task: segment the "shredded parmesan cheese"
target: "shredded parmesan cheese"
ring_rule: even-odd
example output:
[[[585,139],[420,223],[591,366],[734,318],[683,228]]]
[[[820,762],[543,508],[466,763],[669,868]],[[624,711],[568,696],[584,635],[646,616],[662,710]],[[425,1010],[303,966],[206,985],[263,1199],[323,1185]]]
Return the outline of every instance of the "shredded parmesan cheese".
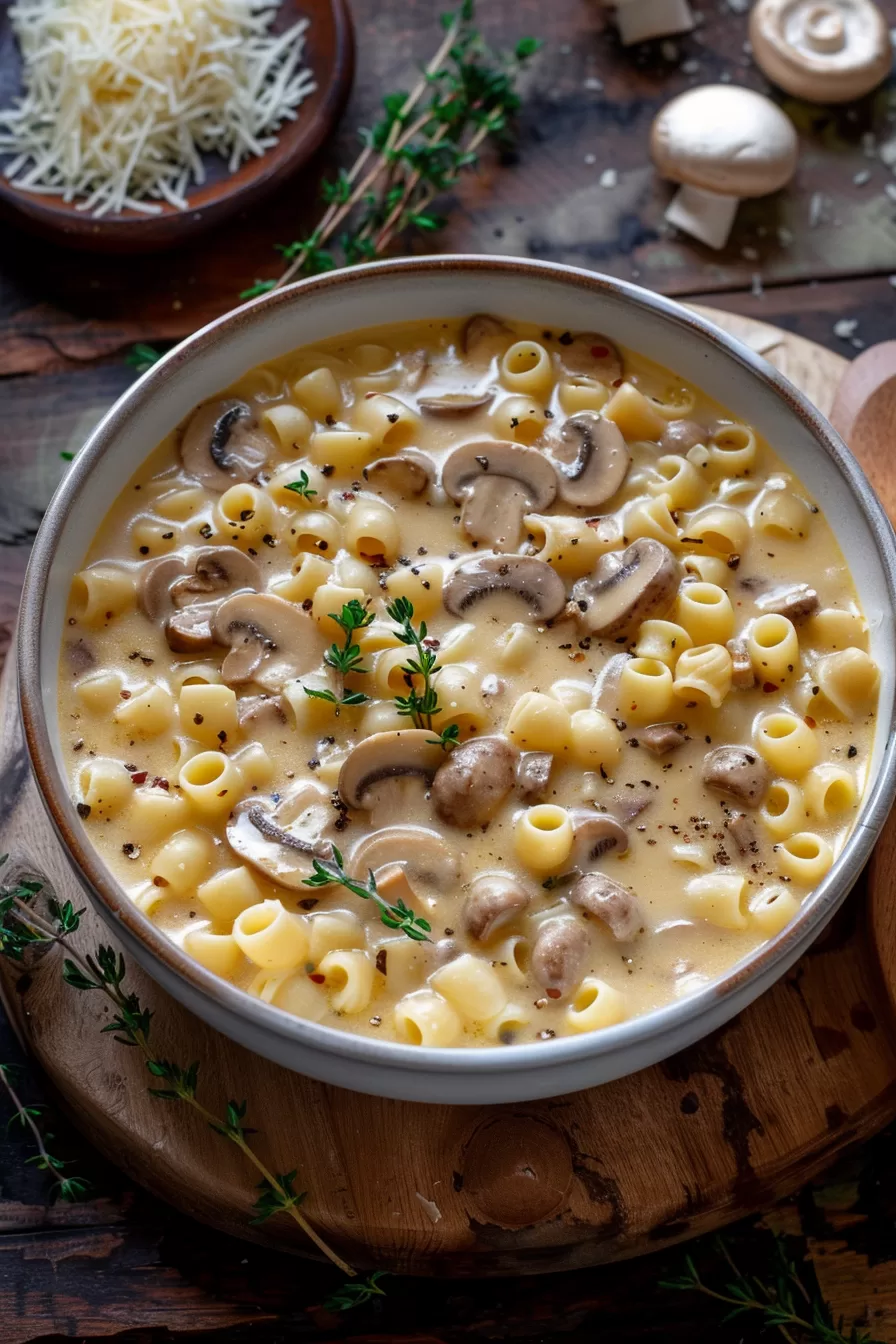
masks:
[[[8,12],[22,52],[24,92],[14,108],[0,112],[0,154],[12,155],[4,172],[17,188],[60,197],[97,216],[129,209],[148,214],[159,213],[161,200],[185,210],[189,186],[206,180],[202,154],[213,150],[225,158],[232,173],[247,156],[260,156],[276,142],[276,132],[316,86],[309,70],[301,68],[307,19],[276,35],[270,31],[277,10],[267,0],[38,0],[18,0]]]

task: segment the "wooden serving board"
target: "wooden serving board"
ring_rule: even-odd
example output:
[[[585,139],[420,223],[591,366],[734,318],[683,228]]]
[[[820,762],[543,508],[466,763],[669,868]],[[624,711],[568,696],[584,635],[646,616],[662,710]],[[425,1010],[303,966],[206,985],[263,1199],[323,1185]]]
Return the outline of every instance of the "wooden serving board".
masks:
[[[152,1033],[161,1052],[180,1062],[200,1061],[200,1096],[219,1113],[228,1098],[248,1098],[260,1153],[275,1172],[297,1168],[308,1217],[353,1264],[418,1274],[503,1275],[570,1269],[656,1249],[765,1207],[813,1176],[847,1144],[868,1137],[896,1116],[896,1026],[887,982],[896,983],[896,931],[887,917],[890,873],[896,860],[896,823],[891,823],[878,846],[875,864],[835,921],[792,972],[727,1027],[665,1063],[602,1088],[530,1104],[451,1108],[392,1102],[334,1089],[278,1068],[212,1032],[132,966],[127,981],[154,1012]],[[309,1246],[291,1220],[281,1217],[250,1227],[254,1178],[238,1152],[183,1107],[151,1099],[140,1058],[99,1033],[109,1016],[101,996],[74,992],[61,981],[60,951],[54,948],[18,979],[7,962],[0,965],[0,994],[25,1043],[56,1085],[67,1110],[95,1144],[135,1179],[188,1213],[228,1232],[303,1253]],[[19,734],[13,685],[7,676],[0,724],[0,851],[46,875],[59,892],[83,904],[36,794]],[[713,312],[715,319],[761,350],[827,411],[846,361],[818,346],[746,319]],[[77,942],[88,950],[109,934],[92,911],[85,918]]]

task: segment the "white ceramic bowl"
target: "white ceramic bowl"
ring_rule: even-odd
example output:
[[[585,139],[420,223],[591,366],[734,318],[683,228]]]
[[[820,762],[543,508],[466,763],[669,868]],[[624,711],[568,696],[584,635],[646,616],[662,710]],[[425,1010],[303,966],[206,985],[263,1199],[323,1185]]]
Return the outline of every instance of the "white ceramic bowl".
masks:
[[[19,632],[19,665],[22,711],[32,763],[50,814],[85,889],[126,950],[170,993],[214,1027],[258,1053],[328,1083],[387,1097],[446,1103],[522,1101],[577,1090],[633,1072],[680,1050],[730,1018],[770,986],[815,938],[850,890],[872,849],[896,790],[896,745],[893,738],[896,541],[888,520],[857,464],[827,422],[782,376],[749,349],[677,304],[631,285],[571,268],[492,257],[451,257],[379,263],[316,278],[257,300],[204,328],[159,362],[117,402],[82,449],[47,512],[26,579]],[[250,368],[298,346],[389,321],[463,316],[484,310],[557,329],[595,329],[683,375],[761,431],[812,490],[853,567],[853,576],[871,627],[872,653],[882,670],[880,711],[869,787],[854,831],[835,865],[786,930],[715,983],[686,999],[597,1033],[507,1048],[437,1050],[372,1040],[297,1019],[219,980],[174,946],[133,906],[91,845],[71,799],[60,749],[56,694],[58,659],[71,574],[79,568],[99,522],[139,463],[192,408]]]

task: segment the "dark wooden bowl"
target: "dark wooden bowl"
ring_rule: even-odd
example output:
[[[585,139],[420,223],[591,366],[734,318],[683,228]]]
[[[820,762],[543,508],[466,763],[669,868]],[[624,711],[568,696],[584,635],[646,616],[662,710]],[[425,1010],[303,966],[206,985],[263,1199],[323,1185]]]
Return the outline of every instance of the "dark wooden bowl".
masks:
[[[208,176],[205,184],[188,192],[189,208],[181,211],[163,202],[160,214],[146,217],[130,210],[96,219],[56,197],[43,196],[14,188],[0,175],[0,210],[26,220],[26,229],[78,248],[118,253],[154,250],[181,244],[269,195],[302,167],[327,138],[344,107],[350,91],[354,68],[354,32],[346,0],[283,0],[274,27],[280,32],[303,16],[310,20],[305,37],[305,62],[316,78],[317,88],[300,106],[296,120],[284,122],[275,145],[260,158],[249,159],[232,175],[221,157],[210,153],[205,159]],[[0,104],[8,107],[20,86],[21,58],[4,9],[0,13]]]

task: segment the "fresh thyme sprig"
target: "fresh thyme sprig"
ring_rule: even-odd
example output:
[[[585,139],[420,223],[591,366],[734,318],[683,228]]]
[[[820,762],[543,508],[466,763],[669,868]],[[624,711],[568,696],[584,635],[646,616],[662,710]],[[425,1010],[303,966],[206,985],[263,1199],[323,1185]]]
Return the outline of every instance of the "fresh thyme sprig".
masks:
[[[326,209],[317,226],[307,237],[277,247],[287,265],[279,279],[259,280],[239,297],[252,298],[297,278],[380,257],[398,235],[413,231],[425,234],[438,230],[444,221],[430,210],[434,200],[454,186],[463,171],[476,167],[485,142],[507,143],[512,120],[521,103],[515,86],[520,70],[542,44],[534,37],[521,38],[512,54],[491,53],[473,24],[474,0],[464,0],[455,11],[441,15],[444,37],[410,93],[396,92],[383,98],[384,115],[371,127],[360,130],[363,148],[351,168],[323,184],[321,193]]]
[[[67,954],[63,964],[63,979],[73,990],[103,993],[116,1012],[101,1032],[111,1034],[117,1043],[140,1050],[150,1076],[165,1086],[147,1088],[156,1099],[182,1102],[199,1114],[214,1131],[235,1144],[260,1175],[255,1223],[281,1212],[289,1214],[320,1251],[351,1279],[357,1272],[325,1242],[298,1208],[305,1196],[294,1190],[295,1171],[285,1177],[271,1173],[247,1140],[254,1131],[245,1124],[247,1102],[228,1101],[224,1119],[209,1111],[197,1097],[199,1066],[195,1061],[186,1067],[156,1055],[150,1043],[152,1012],[141,1004],[138,995],[125,989],[126,964],[123,956],[107,945],[100,945],[93,956],[84,956],[68,939],[79,927],[81,914],[67,902],[63,905],[51,899],[48,903],[49,922],[33,908],[33,900],[44,888],[40,881],[19,882],[10,887],[0,887],[0,951],[18,962],[34,944],[62,943]]]
[[[359,691],[345,691],[345,678],[350,674],[366,674],[368,669],[362,666],[363,658],[360,648],[355,642],[355,633],[370,625],[374,619],[375,613],[366,609],[357,599],[352,599],[342,607],[342,614],[330,613],[330,617],[345,632],[342,649],[334,642],[324,656],[324,661],[335,670],[342,683],[341,696],[337,697],[332,691],[315,689],[303,686],[304,693],[309,697],[326,701],[339,706],[351,706],[365,703],[370,697]]]
[[[727,1321],[751,1313],[761,1314],[764,1325],[777,1329],[787,1344],[881,1344],[854,1326],[846,1334],[842,1317],[835,1323],[830,1305],[820,1296],[815,1283],[807,1283],[788,1252],[783,1238],[774,1234],[771,1282],[767,1284],[757,1277],[746,1275],[739,1270],[721,1237],[715,1239],[715,1247],[730,1269],[733,1279],[720,1290],[711,1288],[702,1281],[691,1255],[685,1257],[686,1272],[677,1279],[661,1282],[660,1287],[681,1291],[694,1291],[730,1307],[723,1320]]]
[[[131,367],[139,374],[143,374],[162,358],[162,353],[146,343],[135,343],[124,356],[124,362]]]
[[[335,1312],[343,1312],[368,1303],[375,1297],[382,1297],[386,1295],[378,1285],[380,1280],[386,1275],[386,1271],[378,1270],[373,1272],[363,1281],[348,1282],[326,1299],[322,1305],[324,1310]]]
[[[314,489],[310,487],[310,483],[308,475],[306,471],[302,469],[297,480],[285,485],[285,489],[294,492],[307,501],[309,501],[319,493]]]
[[[401,642],[415,650],[417,657],[410,658],[401,668],[409,685],[408,696],[395,696],[396,709],[399,715],[411,718],[416,728],[427,728],[434,731],[432,720],[440,708],[434,680],[440,670],[434,650],[425,646],[428,636],[426,622],[421,622],[418,631],[413,627],[414,607],[408,598],[400,597],[386,607],[387,616],[400,628],[395,632]],[[452,724],[444,728],[432,742],[448,752],[459,743],[459,725]],[[415,677],[422,681],[422,693],[419,693],[414,683]]]
[[[10,1064],[0,1064],[0,1081],[15,1109],[7,1125],[7,1131],[16,1123],[32,1134],[37,1151],[27,1162],[50,1174],[55,1178],[51,1187],[51,1197],[72,1203],[80,1201],[91,1188],[90,1182],[80,1177],[63,1175],[64,1169],[72,1164],[58,1157],[49,1148],[55,1136],[49,1131],[42,1131],[39,1122],[45,1108],[41,1105],[23,1103],[13,1083],[13,1079],[19,1071],[18,1066]]]
[[[314,875],[304,880],[304,885],[315,888],[337,883],[362,899],[372,899],[379,907],[381,921],[386,927],[400,931],[413,941],[432,941],[427,937],[431,930],[430,923],[410,909],[401,898],[393,905],[383,897],[378,890],[374,874],[370,870],[366,882],[357,881],[345,871],[342,855],[334,845],[332,860],[313,859]]]

